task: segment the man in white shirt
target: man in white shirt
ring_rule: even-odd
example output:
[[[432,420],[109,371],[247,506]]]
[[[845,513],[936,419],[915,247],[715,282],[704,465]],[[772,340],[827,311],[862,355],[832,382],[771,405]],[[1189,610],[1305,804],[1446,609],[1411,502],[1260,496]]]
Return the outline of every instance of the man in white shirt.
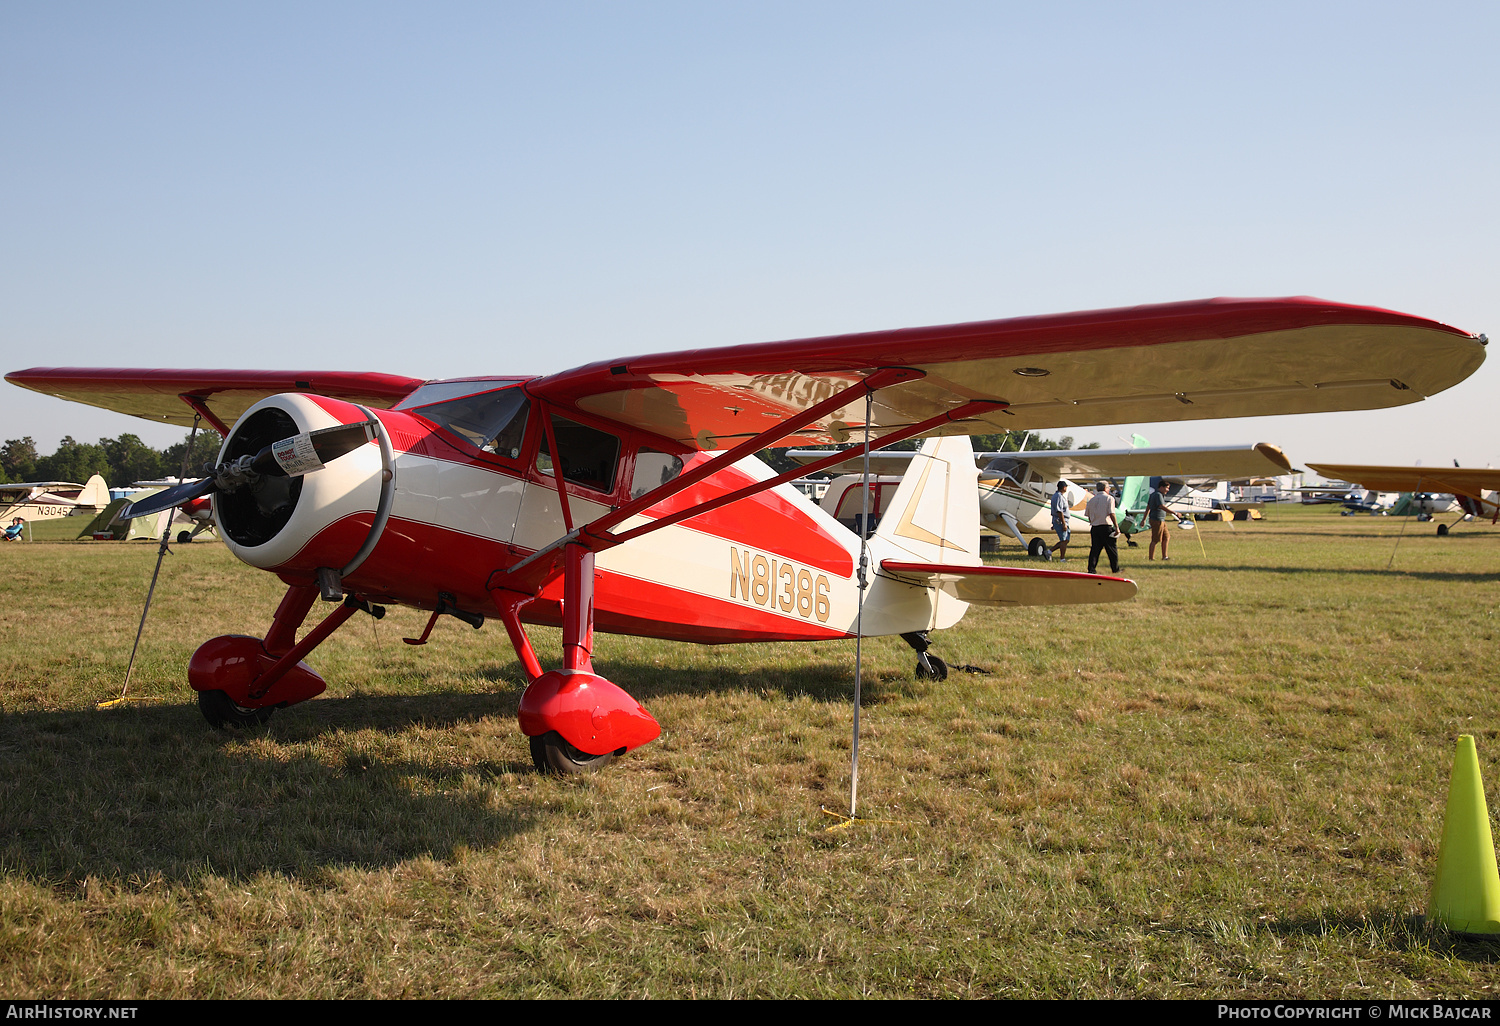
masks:
[[[1096,486],[1096,493],[1086,502],[1085,511],[1091,526],[1091,546],[1088,564],[1088,573],[1096,573],[1101,549],[1108,554],[1112,574],[1119,574],[1119,566],[1116,542],[1119,533],[1114,501],[1107,488],[1106,483],[1101,481]]]

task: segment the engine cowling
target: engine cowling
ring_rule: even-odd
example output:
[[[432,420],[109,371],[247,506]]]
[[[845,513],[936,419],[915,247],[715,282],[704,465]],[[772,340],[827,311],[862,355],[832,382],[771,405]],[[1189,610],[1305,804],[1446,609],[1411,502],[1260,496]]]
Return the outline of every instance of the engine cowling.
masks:
[[[321,567],[343,568],[369,547],[372,534],[380,530],[377,514],[392,470],[378,442],[369,442],[302,476],[263,476],[248,486],[214,496],[213,521],[228,548],[241,560],[259,568],[286,573],[311,574]],[[297,434],[369,419],[366,411],[352,402],[287,392],[266,398],[252,406],[238,421],[221,448],[219,464],[258,452],[265,446]]]

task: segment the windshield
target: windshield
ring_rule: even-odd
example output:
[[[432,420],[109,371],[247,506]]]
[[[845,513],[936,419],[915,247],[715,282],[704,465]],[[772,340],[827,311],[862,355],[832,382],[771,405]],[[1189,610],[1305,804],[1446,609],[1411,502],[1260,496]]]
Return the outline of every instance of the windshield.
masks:
[[[479,449],[514,459],[520,456],[529,409],[529,400],[517,385],[419,407],[415,412],[463,438]]]

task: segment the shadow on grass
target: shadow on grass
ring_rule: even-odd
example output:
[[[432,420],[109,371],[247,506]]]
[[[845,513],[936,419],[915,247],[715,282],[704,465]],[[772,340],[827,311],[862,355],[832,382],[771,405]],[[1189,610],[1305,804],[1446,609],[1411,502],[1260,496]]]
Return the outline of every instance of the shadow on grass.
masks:
[[[394,736],[403,729],[451,725],[495,714],[495,702],[487,696],[447,695],[417,699],[372,697],[308,703],[310,715],[241,734],[213,732],[190,705],[133,709],[104,713],[35,713],[10,715],[0,722],[0,871],[61,885],[91,876],[129,883],[161,879],[186,882],[210,874],[238,880],[269,872],[319,879],[326,868],[386,868],[421,855],[447,860],[458,846],[489,847],[530,829],[546,814],[526,790],[489,787],[494,778],[532,772],[524,741],[512,749],[517,759],[475,757],[485,746],[417,746]],[[391,737],[316,737],[334,726],[350,732],[368,726]]]
[[[90,876],[129,883],[161,879],[186,882],[210,874],[234,880],[272,872],[318,880],[327,868],[384,868],[424,855],[445,861],[460,846],[483,849],[530,830],[560,810],[528,786],[493,787],[499,777],[535,779],[525,739],[514,726],[519,690],[496,693],[445,692],[324,698],[278,712],[267,726],[240,733],[211,730],[193,704],[127,707],[113,711],[19,712],[0,719],[0,871],[58,884],[76,883]],[[828,702],[847,703],[853,690],[851,668],[836,664],[779,669],[670,669],[623,659],[600,665],[600,671],[646,702],[663,695],[770,691]],[[409,737],[413,730],[461,731],[440,745]],[[925,684],[896,680],[868,684],[872,702],[885,690]],[[462,731],[489,719],[505,725],[498,741],[493,730]],[[511,677],[511,668],[497,667],[500,678]]]
[[[649,699],[675,695],[750,694],[774,693],[789,698],[806,697],[815,701],[845,704],[852,700],[854,673],[852,645],[846,657],[831,656],[804,648],[793,665],[764,664],[748,666],[721,665],[678,667],[659,665],[656,658],[595,658],[595,671],[650,707]],[[898,675],[876,674],[868,657],[863,678],[863,695],[872,702],[896,695],[920,694],[930,686],[906,672]],[[524,680],[524,671],[516,661],[506,665],[494,665],[477,670],[478,676],[515,687],[514,681]],[[507,711],[513,716],[523,687],[508,695],[482,696],[490,700],[507,699]],[[542,659],[544,670],[560,669],[560,660]],[[935,643],[934,655],[943,650]]]
[[[1470,962],[1489,964],[1500,963],[1500,936],[1490,939],[1454,933],[1440,926],[1429,926],[1423,916],[1380,913],[1367,915],[1327,912],[1317,916],[1268,922],[1265,928],[1281,937],[1315,937],[1338,936],[1369,938],[1374,945],[1388,950],[1429,952],[1440,957],[1450,957]]]
[[[647,698],[660,696],[774,692],[789,697],[806,697],[819,702],[847,703],[853,694],[853,659],[848,664],[811,662],[791,668],[770,666],[669,668],[631,660],[602,660],[596,663],[596,671],[644,702]]]
[[[1268,574],[1335,576],[1368,576],[1382,579],[1403,578],[1450,583],[1474,584],[1500,582],[1500,573],[1468,573],[1448,571],[1413,571],[1399,567],[1357,568],[1318,566],[1233,565],[1195,563],[1190,565],[1184,561],[1183,567],[1195,572],[1228,573],[1250,572]]]

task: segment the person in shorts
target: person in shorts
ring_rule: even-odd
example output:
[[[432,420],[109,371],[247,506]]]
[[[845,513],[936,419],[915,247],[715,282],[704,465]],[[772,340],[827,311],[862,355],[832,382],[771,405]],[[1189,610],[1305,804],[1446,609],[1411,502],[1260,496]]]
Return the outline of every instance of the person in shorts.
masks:
[[[1151,494],[1147,504],[1147,518],[1151,532],[1151,540],[1148,552],[1148,560],[1153,560],[1159,542],[1163,561],[1170,559],[1168,554],[1169,530],[1165,498],[1169,485],[1167,481],[1161,480]]]
[[[1058,560],[1065,561],[1067,548],[1071,535],[1069,523],[1069,507],[1067,499],[1067,482],[1060,480],[1051,499],[1052,527],[1058,538],[1058,542],[1050,548]]]

